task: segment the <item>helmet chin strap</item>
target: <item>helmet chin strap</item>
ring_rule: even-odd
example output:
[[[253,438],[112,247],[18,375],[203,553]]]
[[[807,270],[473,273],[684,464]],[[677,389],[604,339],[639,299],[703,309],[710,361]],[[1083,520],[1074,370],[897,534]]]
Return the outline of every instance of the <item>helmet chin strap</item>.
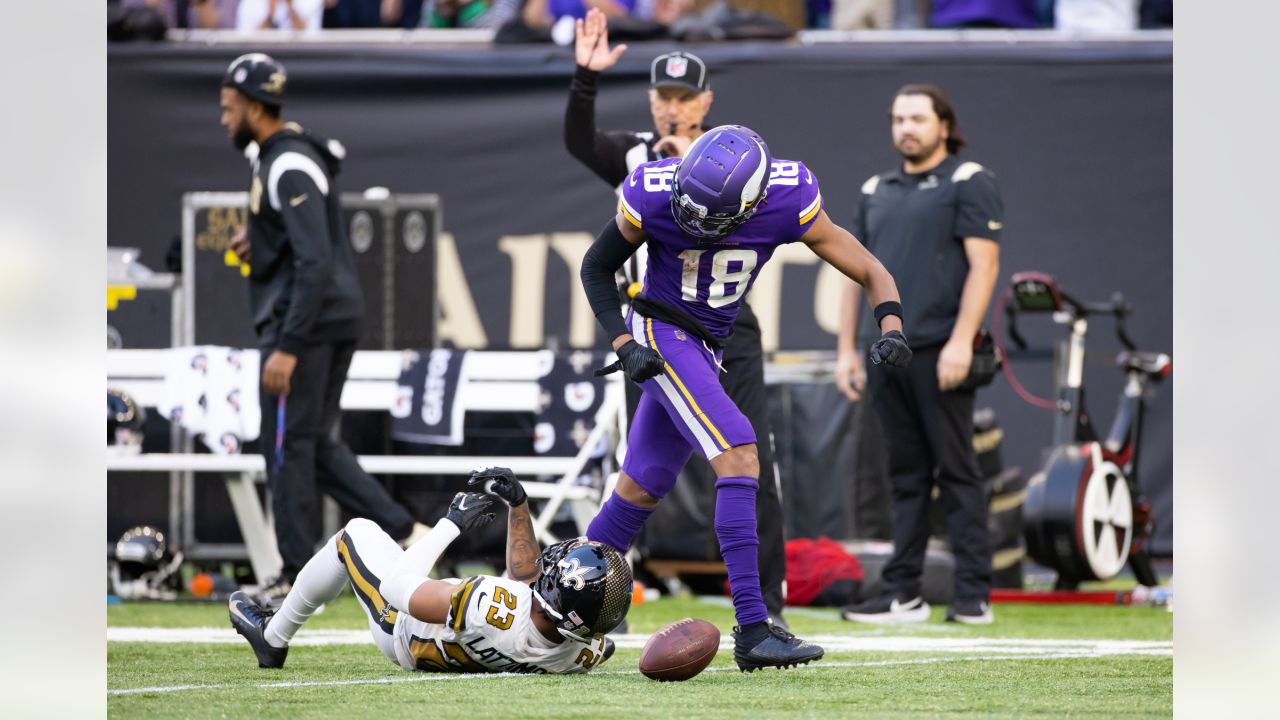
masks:
[[[558,622],[564,619],[562,615],[557,611],[543,598],[539,592],[535,589],[532,593],[535,599],[543,610],[545,612]]]
[[[554,626],[559,633],[565,638],[579,642],[585,643],[589,643],[591,639],[582,637],[565,628],[564,625],[570,622],[566,617],[557,611],[535,590],[532,593],[542,610],[554,620]]]

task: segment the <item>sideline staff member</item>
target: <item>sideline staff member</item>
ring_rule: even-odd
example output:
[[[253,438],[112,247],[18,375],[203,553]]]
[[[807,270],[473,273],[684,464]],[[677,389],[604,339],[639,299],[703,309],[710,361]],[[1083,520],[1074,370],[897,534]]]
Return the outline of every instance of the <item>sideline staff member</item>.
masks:
[[[237,151],[256,141],[259,151],[253,160],[247,237],[237,236],[231,249],[250,264],[250,303],[263,361],[260,394],[262,413],[260,440],[266,460],[277,543],[283,562],[282,574],[260,589],[260,604],[277,604],[287,594],[296,575],[312,556],[317,538],[311,525],[319,486],[352,515],[372,519],[391,536],[404,541],[425,530],[358,463],[347,445],[336,438],[340,397],[360,333],[363,307],[333,179],[345,151],[338,142],[321,140],[279,117],[287,78],[283,67],[266,54],[250,53],[233,60],[223,79],[220,97],[221,121]]]
[[[905,311],[904,326],[915,360],[907,369],[872,366],[865,380],[889,450],[894,554],[883,570],[885,594],[841,611],[845,619],[866,622],[915,622],[927,620],[930,609],[921,596],[921,580],[928,537],[933,485],[938,485],[955,563],[955,603],[948,609],[947,620],[978,624],[993,622],[990,606],[991,558],[987,526],[987,495],[972,444],[974,389],[959,389],[971,369],[974,339],[989,303],[997,276],[1003,205],[993,174],[978,163],[954,157],[965,144],[950,103],[939,87],[917,83],[898,90],[891,109],[892,141],[904,160],[902,166],[872,177],[863,185],[851,230],[896,278]],[[836,384],[853,400],[862,388],[862,365],[855,345],[860,289],[850,282],[842,302]]]
[[[584,20],[578,20],[575,50],[577,68],[571,85],[564,129],[566,145],[570,153],[615,189],[641,163],[684,155],[690,144],[704,133],[702,122],[713,101],[706,66],[700,58],[686,52],[672,52],[659,56],[651,63],[649,101],[656,132],[601,131],[596,128],[594,107],[599,73],[615,64],[627,46],[608,47],[607,20],[601,11],[592,8]],[[760,491],[756,493],[760,580],[769,617],[785,627],[783,615],[786,566],[781,495],[776,475],[763,371],[763,353],[759,324],[749,304],[743,302],[724,351],[720,381],[728,395],[747,417],[759,439]],[[643,245],[622,268],[629,285],[641,282],[647,255]],[[690,462],[696,474],[711,485],[716,475],[697,452]],[[629,409],[639,398],[639,388],[627,383]]]

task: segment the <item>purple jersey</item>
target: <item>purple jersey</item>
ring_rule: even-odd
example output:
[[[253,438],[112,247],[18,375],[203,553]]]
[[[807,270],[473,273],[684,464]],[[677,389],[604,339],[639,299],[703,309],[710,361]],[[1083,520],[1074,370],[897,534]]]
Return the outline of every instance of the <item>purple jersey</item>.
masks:
[[[796,241],[810,228],[824,205],[816,178],[801,162],[773,159],[767,193],[756,214],[731,234],[718,242],[701,242],[686,235],[675,223],[670,204],[672,183],[680,158],[669,158],[638,165],[623,184],[618,211],[647,237],[648,260],[643,290],[647,297],[690,313],[718,338],[726,338],[738,313],[740,304],[761,270],[779,245]]]

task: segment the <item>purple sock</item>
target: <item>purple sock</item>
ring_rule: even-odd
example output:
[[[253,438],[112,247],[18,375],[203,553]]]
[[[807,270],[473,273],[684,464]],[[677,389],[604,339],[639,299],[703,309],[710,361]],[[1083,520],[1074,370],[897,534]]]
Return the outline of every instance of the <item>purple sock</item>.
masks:
[[[627,552],[633,539],[653,512],[655,508],[644,508],[628,502],[614,492],[601,508],[589,525],[587,532],[588,539],[606,544],[623,553]]]
[[[717,480],[715,529],[728,574],[736,618],[740,627],[767,620],[768,616],[761,592],[758,563],[758,540],[756,522],[756,503],[757,479],[749,477],[727,477]]]

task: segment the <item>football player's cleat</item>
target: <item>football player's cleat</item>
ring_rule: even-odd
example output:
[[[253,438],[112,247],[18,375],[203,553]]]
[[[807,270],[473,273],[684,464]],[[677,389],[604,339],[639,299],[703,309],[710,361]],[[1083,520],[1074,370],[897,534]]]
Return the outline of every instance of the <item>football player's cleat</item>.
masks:
[[[254,603],[244,591],[236,591],[229,596],[228,604],[230,621],[234,629],[249,642],[257,658],[260,668],[283,668],[289,647],[277,648],[268,643],[264,634],[267,624],[274,613]]]
[[[734,656],[739,669],[746,672],[752,672],[757,669],[769,667],[785,668],[807,663],[822,658],[824,654],[823,648],[800,639],[769,621],[767,628],[768,633],[762,638],[749,646],[740,627],[734,627],[735,648]]]
[[[532,584],[533,595],[542,608],[554,621],[561,634],[570,639],[586,642],[592,638],[610,632],[624,620],[631,603],[633,584],[631,569],[625,560],[614,548],[582,537],[562,542],[547,548],[539,559],[541,574]]]
[[[599,662],[607,661],[611,657],[612,657],[616,649],[616,645],[611,638],[605,637],[604,640],[604,650],[602,658]]]

